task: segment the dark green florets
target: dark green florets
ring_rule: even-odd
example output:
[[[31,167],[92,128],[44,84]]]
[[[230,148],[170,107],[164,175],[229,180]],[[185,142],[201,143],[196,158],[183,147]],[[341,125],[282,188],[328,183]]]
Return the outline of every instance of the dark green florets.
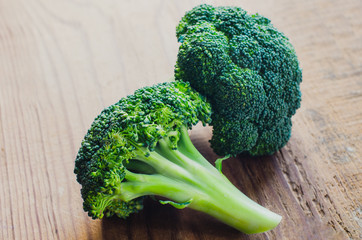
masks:
[[[248,15],[243,9],[236,7],[215,7],[208,5],[200,5],[185,14],[176,29],[178,39],[181,44],[175,69],[175,79],[190,82],[192,87],[208,98],[211,103],[214,112],[212,117],[213,133],[211,144],[216,153],[220,155],[246,153],[253,155],[260,155],[271,154],[286,144],[290,137],[291,131],[291,118],[300,106],[301,96],[299,85],[302,80],[302,74],[296,54],[294,49],[285,35],[272,26],[268,19],[259,15]]]
[[[132,169],[132,163],[134,159],[147,157],[155,148],[161,139],[166,139],[170,149],[175,149],[179,140],[181,127],[190,128],[201,120],[204,124],[210,122],[211,109],[209,104],[196,92],[191,89],[189,84],[181,82],[159,84],[151,87],[147,87],[137,90],[134,94],[122,99],[118,102],[102,111],[100,115],[94,120],[83,141],[77,156],[74,171],[77,175],[77,180],[82,186],[81,193],[84,200],[84,209],[94,218],[101,218],[105,215],[110,216],[115,214],[123,218],[127,217],[130,213],[136,212],[142,209],[142,198],[129,198],[122,195],[122,183],[127,180],[128,163]],[[136,162],[138,170],[143,169],[145,174],[153,171],[152,166]]]

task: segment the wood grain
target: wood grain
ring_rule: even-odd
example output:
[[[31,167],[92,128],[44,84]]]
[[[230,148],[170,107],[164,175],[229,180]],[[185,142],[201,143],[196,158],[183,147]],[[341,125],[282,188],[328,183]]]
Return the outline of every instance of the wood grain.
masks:
[[[251,239],[362,239],[362,167],[361,162],[362,128],[362,2],[358,0],[294,0],[244,1],[108,0],[101,1],[91,0],[0,0],[0,239]],[[272,19],[273,24],[285,33],[295,46],[303,69],[303,104],[294,117],[292,138],[287,146],[272,156],[256,158],[238,157],[226,161],[223,169],[228,178],[246,195],[283,216],[283,220],[277,228],[264,234],[246,235],[238,232],[205,215],[188,209],[178,210],[168,206],[162,206],[151,200],[146,201],[144,211],[125,220],[115,218],[93,221],[83,212],[79,186],[73,173],[74,159],[83,136],[96,115],[105,107],[132,92],[139,87],[165,81],[172,77],[178,48],[174,28],[185,11],[202,2],[220,5],[240,5],[251,13],[258,12]],[[197,126],[192,132],[192,139],[201,152],[212,162],[217,158],[208,145],[211,129]]]

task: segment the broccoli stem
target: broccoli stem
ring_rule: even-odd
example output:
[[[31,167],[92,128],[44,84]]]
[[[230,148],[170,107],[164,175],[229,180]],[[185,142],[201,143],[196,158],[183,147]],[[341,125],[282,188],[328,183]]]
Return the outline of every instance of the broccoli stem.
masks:
[[[160,174],[155,174],[151,175],[134,173],[126,171],[126,182],[122,183],[119,190],[119,196],[121,200],[125,201],[129,201],[142,196],[151,195],[155,195],[164,197],[180,203],[190,201],[190,196],[201,194],[198,190],[191,185],[184,182],[178,180],[174,180],[168,177],[164,176]]]
[[[168,143],[167,139],[160,140],[155,150],[146,155],[141,153],[136,159],[152,167],[155,171],[155,173],[150,174],[139,169],[126,170],[125,182],[121,183],[116,195],[123,201],[128,201],[142,196],[151,195],[155,195],[167,198],[173,202],[181,204],[187,202],[190,208],[206,213],[239,230],[249,234],[267,231],[277,226],[281,219],[280,216],[266,209],[250,199],[242,193],[221,173],[206,160],[196,149],[192,144],[186,128],[181,131],[180,141],[178,143],[178,149],[172,149]]]
[[[196,148],[192,142],[189,136],[188,130],[186,126],[181,126],[180,130],[181,136],[180,134],[180,139],[178,143],[179,144],[178,149],[181,153],[185,155],[204,166],[212,171],[216,171],[215,170],[214,166],[210,164]]]

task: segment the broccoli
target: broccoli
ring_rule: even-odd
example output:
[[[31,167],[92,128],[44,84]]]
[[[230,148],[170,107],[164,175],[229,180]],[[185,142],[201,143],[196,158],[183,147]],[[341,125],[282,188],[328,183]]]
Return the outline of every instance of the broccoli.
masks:
[[[200,5],[185,14],[176,29],[178,40],[180,44],[175,70],[175,76],[176,80],[188,81],[194,89],[204,95],[212,105],[213,113],[212,117],[213,135],[210,141],[213,149],[219,155],[228,155],[247,154],[253,156],[272,154],[286,144],[290,137],[292,124],[291,118],[300,106],[301,96],[299,85],[302,80],[302,74],[295,50],[286,36],[275,28],[268,19],[258,14],[248,15],[246,11],[238,7],[215,7],[208,5]]]
[[[83,207],[93,219],[115,215],[121,218],[125,218],[143,208],[143,198],[147,196],[155,196],[163,204],[169,204],[180,209],[187,207],[206,213],[235,228],[246,233],[255,233],[267,231],[277,226],[281,219],[280,216],[264,208],[251,200],[242,193],[221,173],[221,169],[217,169],[202,156],[191,142],[188,131],[194,125],[201,121],[204,125],[210,122],[211,110],[210,104],[197,92],[192,89],[188,83],[180,82],[169,82],[139,89],[132,95],[123,98],[118,102],[103,110],[93,123],[85,136],[77,155],[74,172],[77,176],[77,181],[82,185],[81,192],[83,200]]]

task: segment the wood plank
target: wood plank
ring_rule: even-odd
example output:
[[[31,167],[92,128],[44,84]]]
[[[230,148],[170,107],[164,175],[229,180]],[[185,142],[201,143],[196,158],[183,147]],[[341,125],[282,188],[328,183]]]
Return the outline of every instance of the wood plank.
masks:
[[[334,1],[320,0],[230,1],[207,1],[216,5],[240,5],[250,12],[258,12],[270,18],[275,26],[286,33],[296,48],[303,69],[302,106],[293,118],[293,133],[288,145],[272,156],[256,158],[238,157],[225,162],[223,169],[227,177],[249,197],[283,216],[281,224],[275,229],[264,234],[246,235],[238,232],[201,213],[188,209],[178,210],[147,199],[144,211],[125,220],[114,218],[93,221],[83,212],[79,186],[73,173],[74,160],[82,138],[96,115],[105,107],[143,86],[165,81],[172,78],[178,47],[175,35],[175,27],[185,11],[204,1],[136,0],[132,1],[112,0],[99,1],[93,0],[14,0],[10,1],[0,0],[0,239],[232,239],[361,239],[362,225],[362,153],[362,2],[357,0]],[[191,132],[193,141],[202,154],[212,162],[217,158],[208,145],[211,129],[198,126]]]

